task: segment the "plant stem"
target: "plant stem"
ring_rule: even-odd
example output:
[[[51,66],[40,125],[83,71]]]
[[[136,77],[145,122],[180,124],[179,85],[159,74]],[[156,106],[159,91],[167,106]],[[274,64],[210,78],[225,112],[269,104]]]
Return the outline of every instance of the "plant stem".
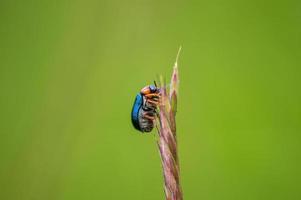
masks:
[[[173,74],[172,74],[169,93],[168,92],[166,85],[161,76],[160,85],[161,85],[160,90],[161,95],[158,115],[159,125],[157,129],[159,135],[158,146],[161,158],[164,180],[164,188],[166,200],[182,200],[183,196],[181,187],[180,182],[180,170],[177,149],[176,126],[176,122],[175,117],[177,108],[177,104],[178,86],[179,82],[177,62],[179,54],[181,49],[180,47],[177,57],[173,70]]]

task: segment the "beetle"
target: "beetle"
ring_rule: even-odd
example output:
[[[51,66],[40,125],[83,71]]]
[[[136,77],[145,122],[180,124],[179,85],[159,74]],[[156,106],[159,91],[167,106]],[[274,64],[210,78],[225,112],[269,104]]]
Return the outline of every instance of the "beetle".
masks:
[[[159,103],[160,91],[160,90],[156,85],[150,85],[143,87],[137,95],[134,102],[131,114],[131,118],[134,128],[142,132],[151,132],[154,126],[154,122],[156,115],[156,109]]]

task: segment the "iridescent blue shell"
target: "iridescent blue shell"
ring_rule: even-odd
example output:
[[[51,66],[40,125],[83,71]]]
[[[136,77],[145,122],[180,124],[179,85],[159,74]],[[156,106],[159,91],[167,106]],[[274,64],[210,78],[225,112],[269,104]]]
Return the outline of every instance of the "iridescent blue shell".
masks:
[[[133,126],[138,130],[141,130],[139,123],[139,111],[141,110],[143,103],[143,98],[141,94],[140,93],[136,96],[132,110],[131,117]]]
[[[147,114],[151,116],[154,116],[155,114],[155,110],[152,108],[146,105],[145,104],[145,100],[143,95],[139,93],[136,97],[135,100],[132,110],[131,117],[133,126],[138,130],[142,132],[149,132],[153,129],[154,125],[154,122],[151,120],[144,118],[144,115]]]

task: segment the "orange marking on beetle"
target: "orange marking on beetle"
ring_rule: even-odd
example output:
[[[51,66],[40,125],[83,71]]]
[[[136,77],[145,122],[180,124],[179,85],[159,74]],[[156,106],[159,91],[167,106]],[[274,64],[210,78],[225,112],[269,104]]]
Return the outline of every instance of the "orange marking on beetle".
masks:
[[[146,95],[151,93],[149,86],[145,86],[145,87],[141,89],[140,93]]]

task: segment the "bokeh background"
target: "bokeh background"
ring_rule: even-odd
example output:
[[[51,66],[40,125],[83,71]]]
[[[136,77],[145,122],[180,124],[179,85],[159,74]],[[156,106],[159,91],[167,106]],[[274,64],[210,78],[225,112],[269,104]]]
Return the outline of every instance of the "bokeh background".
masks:
[[[154,134],[141,134],[132,128],[130,117],[131,108],[136,94],[142,87],[153,82],[159,73],[169,78],[179,45],[183,47],[179,62],[180,78],[180,91],[177,120],[182,185],[185,199],[232,200],[301,199],[301,106],[300,80],[301,70],[301,2],[297,0],[279,1],[258,0],[238,1],[233,0],[191,1],[130,0],[126,1],[102,0],[70,1],[64,0],[28,1],[1,0],[0,6],[0,200],[49,200],[143,199],[147,200],[164,199],[160,160]]]

